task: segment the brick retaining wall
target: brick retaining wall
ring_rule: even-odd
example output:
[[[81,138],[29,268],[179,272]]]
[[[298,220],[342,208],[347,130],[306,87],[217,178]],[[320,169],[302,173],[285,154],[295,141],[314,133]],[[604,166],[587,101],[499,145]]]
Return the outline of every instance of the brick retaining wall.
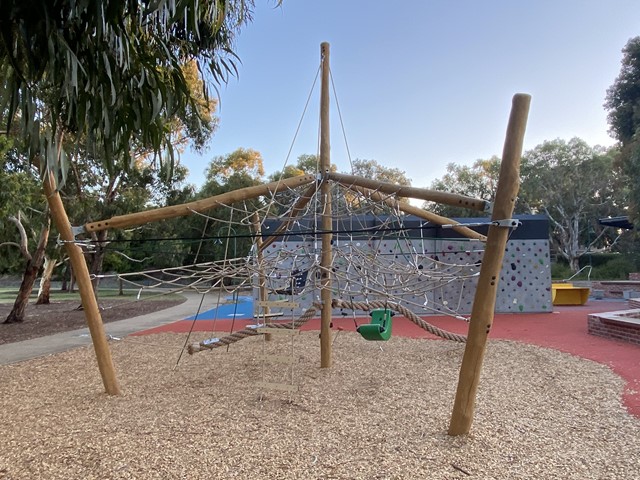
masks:
[[[588,315],[588,333],[594,335],[640,345],[640,318],[634,318],[640,316],[640,310],[625,310],[627,311],[600,313]]]
[[[624,298],[624,291],[638,292],[638,296],[640,296],[640,281],[633,280],[621,281],[595,281],[591,282],[591,287],[592,291],[596,290],[600,290],[604,292],[604,298]]]

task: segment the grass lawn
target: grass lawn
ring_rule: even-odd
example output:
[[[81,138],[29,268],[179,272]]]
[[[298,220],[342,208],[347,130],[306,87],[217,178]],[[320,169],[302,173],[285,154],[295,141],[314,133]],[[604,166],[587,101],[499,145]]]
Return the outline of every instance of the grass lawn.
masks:
[[[101,288],[98,292],[98,298],[109,298],[125,300],[133,300],[138,299],[138,290],[124,290],[122,295],[120,295],[118,289]],[[149,300],[178,300],[183,297],[177,294],[162,294],[162,292],[145,290],[140,295],[140,299]],[[50,295],[51,302],[70,300],[76,300],[80,301],[80,296],[77,290],[74,292],[66,292],[52,289]],[[0,303],[13,303],[18,293],[18,288],[12,287],[0,287]],[[37,288],[34,288],[29,300],[35,301],[37,298]]]

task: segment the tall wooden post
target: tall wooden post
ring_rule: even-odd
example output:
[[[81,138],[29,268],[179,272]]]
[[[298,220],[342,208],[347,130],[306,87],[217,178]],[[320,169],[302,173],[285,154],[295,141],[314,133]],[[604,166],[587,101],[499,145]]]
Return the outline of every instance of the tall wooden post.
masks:
[[[268,297],[266,285],[266,280],[263,261],[264,257],[263,248],[263,244],[260,221],[258,213],[254,212],[251,218],[254,233],[256,236],[256,258],[258,266],[258,297],[260,302],[264,302],[268,300]],[[261,306],[262,312],[257,311],[253,312],[260,318],[260,313],[267,315],[269,312],[269,307]]]
[[[452,435],[468,434],[473,420],[477,392],[484,356],[487,339],[493,322],[496,296],[504,253],[510,229],[502,226],[490,226],[488,232],[486,246],[472,310],[466,346],[460,371],[456,395],[448,433]],[[500,173],[493,210],[492,221],[511,219],[519,187],[520,161],[531,96],[517,93],[513,98],[513,103],[504,146]]]
[[[330,99],[329,94],[330,71],[329,62],[330,46],[325,41],[321,46],[322,69],[321,76],[320,135],[320,169],[322,177],[321,191],[322,207],[321,226],[324,233],[322,235],[321,274],[321,301],[322,305],[320,342],[321,346],[321,368],[330,368],[332,363],[331,338],[330,328],[332,311],[331,273],[332,255],[332,227],[332,209],[330,185],[326,177],[330,170],[330,135],[329,112]]]
[[[61,239],[65,242],[65,246],[77,283],[85,316],[91,336],[100,373],[106,393],[113,395],[118,395],[120,390],[104,328],[88,270],[82,250],[74,243],[75,239],[71,226],[59,193],[55,187],[55,180],[52,174],[48,174],[43,183],[45,193],[52,217],[57,228]]]

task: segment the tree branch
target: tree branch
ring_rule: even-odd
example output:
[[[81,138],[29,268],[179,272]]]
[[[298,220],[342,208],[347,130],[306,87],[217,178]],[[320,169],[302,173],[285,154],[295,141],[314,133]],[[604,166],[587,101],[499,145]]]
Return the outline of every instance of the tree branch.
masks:
[[[32,257],[28,250],[28,238],[24,227],[20,219],[20,214],[18,214],[18,217],[13,216],[9,216],[8,220],[15,224],[19,232],[20,236],[20,241],[19,246],[21,254],[27,261],[31,261]]]

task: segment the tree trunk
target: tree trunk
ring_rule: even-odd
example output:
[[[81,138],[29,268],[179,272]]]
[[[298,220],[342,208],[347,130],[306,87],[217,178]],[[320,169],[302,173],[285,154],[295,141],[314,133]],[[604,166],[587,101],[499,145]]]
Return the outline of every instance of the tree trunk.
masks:
[[[33,287],[35,280],[44,260],[45,250],[48,239],[50,224],[50,219],[47,215],[46,221],[42,228],[38,245],[31,259],[28,260],[17,297],[15,301],[12,309],[4,323],[20,323],[24,321],[25,312]]]
[[[60,290],[64,292],[68,290],[69,288],[69,281],[68,274],[70,277],[70,265],[67,265],[63,267],[62,274],[62,279],[61,286]]]
[[[99,284],[99,275],[101,274],[105,255],[105,250],[108,230],[104,230],[92,235],[92,236],[95,241],[89,268],[90,273],[92,276],[92,283],[94,291],[97,293]]]
[[[35,305],[50,304],[50,297],[51,279],[53,271],[58,264],[55,259],[51,259],[45,255],[44,266],[39,288],[38,297]]]
[[[75,280],[73,274],[73,270],[71,265],[67,264],[63,269],[61,286],[60,291],[72,293],[75,291]]]
[[[579,263],[580,259],[579,256],[573,256],[570,261],[569,264],[572,273],[577,273],[580,267]]]
[[[34,261],[29,261],[24,273],[18,294],[13,307],[7,318],[5,319],[4,323],[8,324],[13,323],[22,323],[24,319],[26,307],[28,303],[39,268]]]

